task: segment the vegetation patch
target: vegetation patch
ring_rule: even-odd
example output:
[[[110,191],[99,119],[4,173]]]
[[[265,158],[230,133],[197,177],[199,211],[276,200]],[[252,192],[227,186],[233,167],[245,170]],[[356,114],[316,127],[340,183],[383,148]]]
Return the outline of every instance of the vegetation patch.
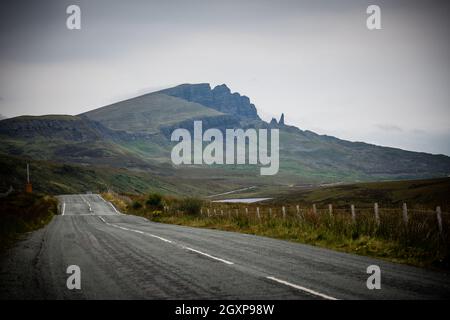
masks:
[[[57,212],[58,203],[56,199],[52,197],[33,193],[13,193],[5,197],[0,199],[0,250],[2,251],[10,246],[24,233],[36,230],[44,226],[51,221],[53,217]]]

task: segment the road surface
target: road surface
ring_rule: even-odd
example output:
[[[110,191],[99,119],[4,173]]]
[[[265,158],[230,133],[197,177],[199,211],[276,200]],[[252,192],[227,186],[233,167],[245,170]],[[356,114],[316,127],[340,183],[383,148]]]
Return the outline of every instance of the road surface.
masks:
[[[257,236],[228,232],[154,223],[141,218],[118,213],[112,205],[97,195],[68,195],[59,197],[63,213],[56,216],[45,228],[29,234],[26,239],[20,242],[2,258],[0,272],[0,298],[5,299],[437,299],[448,299],[450,295],[450,274],[426,270],[300,244]],[[365,271],[369,265],[378,265],[381,269],[381,290],[369,290],[365,284],[369,275]],[[69,265],[78,265],[81,271],[81,290],[69,290],[65,284],[69,275],[66,271]]]

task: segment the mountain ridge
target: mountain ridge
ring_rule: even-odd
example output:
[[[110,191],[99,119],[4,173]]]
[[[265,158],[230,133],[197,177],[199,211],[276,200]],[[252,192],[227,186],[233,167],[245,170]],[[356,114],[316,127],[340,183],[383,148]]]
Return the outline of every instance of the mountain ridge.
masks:
[[[286,186],[307,183],[324,183],[434,178],[448,176],[450,172],[450,157],[380,146],[362,142],[353,142],[326,135],[322,135],[285,124],[283,115],[279,121],[266,122],[257,117],[256,107],[245,97],[219,86],[219,90],[243,103],[224,109],[220,103],[226,100],[209,101],[217,104],[210,107],[198,103],[207,97],[212,97],[214,89],[208,84],[184,84],[179,86],[146,94],[92,110],[76,116],[60,115],[51,115],[39,117],[23,116],[0,121],[0,153],[38,159],[93,166],[100,164],[128,170],[149,171],[162,176],[182,176],[189,181],[203,181],[205,186],[214,181],[221,181],[223,186],[274,185]],[[171,132],[177,128],[185,128],[191,131],[194,120],[202,120],[204,129],[215,128],[222,130],[229,128],[278,128],[280,132],[280,171],[276,176],[264,178],[258,175],[259,170],[251,166],[173,166],[170,160],[171,149],[176,142],[170,141]],[[188,91],[190,101],[176,96]],[[210,186],[207,191],[214,192]]]

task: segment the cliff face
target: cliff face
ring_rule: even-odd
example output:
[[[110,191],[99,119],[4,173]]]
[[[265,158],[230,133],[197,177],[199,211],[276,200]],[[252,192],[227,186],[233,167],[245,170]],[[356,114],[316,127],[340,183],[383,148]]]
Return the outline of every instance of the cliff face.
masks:
[[[244,118],[260,120],[255,105],[251,103],[249,98],[246,96],[242,96],[238,93],[231,93],[230,89],[225,84],[217,86],[212,90],[208,83],[203,83],[201,84],[184,84],[171,88],[160,91],[162,93],[183,99],[191,102],[195,102],[224,113],[233,115]]]

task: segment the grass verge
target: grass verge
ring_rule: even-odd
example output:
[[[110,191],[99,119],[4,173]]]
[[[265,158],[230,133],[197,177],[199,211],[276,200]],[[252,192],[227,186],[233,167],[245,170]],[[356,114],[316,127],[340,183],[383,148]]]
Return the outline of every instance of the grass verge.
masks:
[[[29,194],[25,193],[13,193],[4,198],[0,198],[0,251],[3,251],[9,247],[25,233],[39,229],[48,224],[57,212],[57,200],[52,197],[33,193]]]

